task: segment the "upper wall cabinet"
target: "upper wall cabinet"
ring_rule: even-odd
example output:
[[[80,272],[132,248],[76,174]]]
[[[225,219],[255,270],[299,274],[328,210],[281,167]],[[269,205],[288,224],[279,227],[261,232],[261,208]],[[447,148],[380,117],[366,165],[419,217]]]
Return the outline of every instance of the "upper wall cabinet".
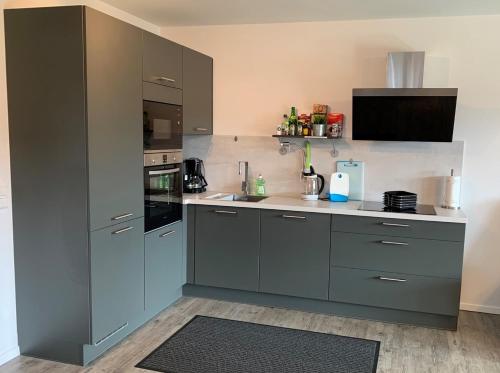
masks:
[[[213,58],[185,47],[183,49],[183,75],[184,79],[183,88],[183,110],[184,134],[202,134],[209,135],[213,134]]]
[[[175,88],[183,89],[182,59],[182,46],[154,34],[147,32],[143,32],[143,80],[150,82]]]

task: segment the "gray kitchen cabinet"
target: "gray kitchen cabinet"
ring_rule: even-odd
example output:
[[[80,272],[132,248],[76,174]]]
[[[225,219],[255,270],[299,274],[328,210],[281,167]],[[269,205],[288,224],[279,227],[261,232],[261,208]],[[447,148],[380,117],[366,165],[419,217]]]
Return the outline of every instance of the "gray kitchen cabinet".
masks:
[[[90,264],[92,319],[92,343],[97,344],[117,331],[127,326],[128,322],[144,310],[144,219],[140,218],[92,232],[90,238]]]
[[[142,101],[142,90],[141,31],[133,26],[117,20],[87,7],[86,14],[86,69],[88,152],[89,200],[90,222],[91,230],[102,228],[113,224],[143,216],[144,205],[143,178]]]
[[[84,364],[107,348],[137,327],[137,314],[144,311],[143,167],[142,163],[142,32],[133,26],[84,6],[5,9],[5,23],[9,124],[13,195],[17,314],[20,350],[22,354],[77,364]],[[120,234],[116,231],[129,226],[135,227]]]
[[[182,54],[182,46],[157,35],[144,31],[143,34],[143,80],[149,82],[180,89],[183,89]]]
[[[410,311],[457,316],[459,308],[460,288],[460,279],[453,279],[412,275],[390,272],[361,270],[348,268],[334,267],[332,270],[330,291],[331,295],[330,299],[334,301],[355,304]]]
[[[260,284],[259,288],[261,292],[317,299],[328,299],[329,275],[330,237],[329,231],[330,221],[330,215],[274,210],[261,210],[261,246],[260,269]]]
[[[182,222],[178,222],[160,229],[150,232],[145,235],[145,306],[146,312],[150,315],[155,315],[177,300],[181,293],[181,288],[183,283],[182,278],[183,253],[182,244]]]
[[[191,135],[209,135],[213,134],[213,60],[212,58],[194,50],[184,47],[183,50],[183,122],[184,134]]]
[[[224,207],[220,206],[197,206],[195,221],[195,251],[194,256],[195,284],[209,286],[254,291],[258,291],[259,273],[260,223],[260,213],[258,209]]]
[[[371,269],[411,274],[452,278],[461,278],[463,254],[463,243],[454,241],[431,240],[402,237],[385,236],[338,232],[332,232],[332,245],[331,262],[332,266],[338,266],[363,269]]]

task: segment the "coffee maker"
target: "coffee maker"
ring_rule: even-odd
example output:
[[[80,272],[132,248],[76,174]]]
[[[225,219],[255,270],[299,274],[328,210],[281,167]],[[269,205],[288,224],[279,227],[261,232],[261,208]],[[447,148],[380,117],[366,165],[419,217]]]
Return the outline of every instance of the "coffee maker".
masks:
[[[205,170],[204,165],[202,160],[198,158],[189,158],[184,160],[184,166],[183,189],[184,193],[201,193],[206,191],[207,183],[205,177]]]

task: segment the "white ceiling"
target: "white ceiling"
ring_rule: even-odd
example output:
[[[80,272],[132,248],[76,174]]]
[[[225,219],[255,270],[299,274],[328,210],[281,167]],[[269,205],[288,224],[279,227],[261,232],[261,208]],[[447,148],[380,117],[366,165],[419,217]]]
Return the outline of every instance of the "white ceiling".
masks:
[[[500,14],[500,0],[102,0],[107,3],[157,25],[162,26],[211,25],[321,21],[387,18],[398,18]]]

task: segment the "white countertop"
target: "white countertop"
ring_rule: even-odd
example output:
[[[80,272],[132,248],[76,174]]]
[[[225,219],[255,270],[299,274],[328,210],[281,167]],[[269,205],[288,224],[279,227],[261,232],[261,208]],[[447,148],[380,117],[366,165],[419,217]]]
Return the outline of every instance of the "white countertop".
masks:
[[[361,201],[333,202],[319,200],[317,201],[306,201],[297,197],[271,196],[258,202],[233,201],[207,198],[216,194],[229,194],[228,192],[206,191],[208,192],[196,194],[184,194],[183,199],[183,204],[209,205],[218,206],[284,210],[291,211],[334,214],[404,219],[456,223],[466,223],[467,219],[463,211],[446,209],[435,206],[436,215],[424,215],[401,213],[396,213],[377,211],[366,211],[358,210],[362,202]]]

